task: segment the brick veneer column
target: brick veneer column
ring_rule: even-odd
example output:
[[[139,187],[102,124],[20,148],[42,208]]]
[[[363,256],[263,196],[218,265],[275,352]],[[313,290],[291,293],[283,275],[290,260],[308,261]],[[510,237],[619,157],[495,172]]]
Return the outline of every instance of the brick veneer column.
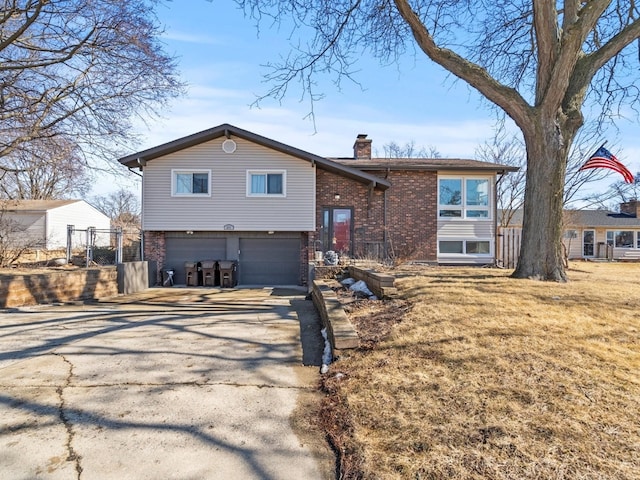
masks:
[[[164,265],[166,258],[165,236],[165,232],[161,231],[144,231],[144,258],[148,261],[156,261],[156,274],[155,283],[162,283],[162,277],[160,273]]]

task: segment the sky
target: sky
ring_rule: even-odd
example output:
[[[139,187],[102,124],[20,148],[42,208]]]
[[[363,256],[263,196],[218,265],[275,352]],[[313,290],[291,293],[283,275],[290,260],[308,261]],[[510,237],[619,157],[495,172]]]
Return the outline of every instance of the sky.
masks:
[[[142,144],[128,146],[132,153],[226,123],[318,155],[329,157],[350,157],[356,135],[365,133],[372,139],[373,155],[384,156],[384,145],[394,142],[400,145],[412,142],[418,147],[434,148],[445,158],[476,158],[476,148],[493,137],[496,123],[495,113],[479,94],[421,54],[408,54],[397,64],[382,66],[377,59],[364,57],[357,63],[355,77],[359,84],[343,81],[340,86],[334,84],[331,77],[317,77],[318,89],[325,97],[313,104],[315,122],[308,117],[312,107],[298,84],[292,84],[283,100],[268,98],[255,105],[255,101],[270,89],[263,76],[270,71],[265,65],[276,62],[290,51],[287,30],[262,26],[258,31],[254,21],[244,16],[233,1],[176,0],[158,5],[157,15],[165,30],[162,40],[168,53],[176,56],[182,80],[187,83],[187,95],[174,101],[162,113],[162,118],[135,123]],[[620,132],[613,131],[605,138],[608,148],[634,173],[640,171],[640,124],[637,120],[620,122]],[[594,188],[602,189],[619,178],[614,173]],[[136,176],[129,175],[124,185],[136,190]],[[95,194],[103,194],[106,185],[122,184],[123,178],[115,182],[104,182]]]

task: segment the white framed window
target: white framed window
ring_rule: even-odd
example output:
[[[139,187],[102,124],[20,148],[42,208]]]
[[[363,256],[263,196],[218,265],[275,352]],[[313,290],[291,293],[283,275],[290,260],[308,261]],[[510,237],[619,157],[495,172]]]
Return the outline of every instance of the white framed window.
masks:
[[[438,180],[438,218],[456,219],[487,220],[491,218],[491,177],[468,177],[440,176]]]
[[[471,240],[440,240],[438,243],[438,255],[463,255],[486,256],[491,256],[491,241],[487,239],[475,239]]]
[[[211,196],[211,170],[180,170],[174,169],[172,172],[172,196],[188,196],[207,197]]]
[[[608,245],[620,248],[640,248],[640,235],[636,241],[635,237],[637,232],[631,230],[629,231],[607,231],[606,234],[607,243]]]
[[[282,170],[267,170],[261,171],[251,170],[247,172],[247,180],[246,195],[252,197],[286,197],[286,171]]]

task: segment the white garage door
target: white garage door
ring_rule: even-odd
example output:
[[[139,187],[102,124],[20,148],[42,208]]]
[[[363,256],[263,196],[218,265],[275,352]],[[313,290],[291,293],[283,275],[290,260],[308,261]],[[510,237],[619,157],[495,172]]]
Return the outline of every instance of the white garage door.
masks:
[[[246,285],[299,285],[301,281],[300,276],[300,237],[296,238],[240,238],[239,283]]]

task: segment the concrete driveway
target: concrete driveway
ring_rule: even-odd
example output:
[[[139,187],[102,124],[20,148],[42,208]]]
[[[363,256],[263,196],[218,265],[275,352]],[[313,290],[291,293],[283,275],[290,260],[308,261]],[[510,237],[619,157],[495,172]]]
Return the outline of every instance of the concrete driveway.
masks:
[[[237,290],[165,288],[91,304],[44,306],[0,311],[0,478],[5,479],[244,479],[334,479],[334,459],[320,434],[304,414],[317,398],[318,367],[302,365],[301,331],[298,312],[310,312],[302,292],[265,289]],[[316,336],[316,325],[304,325]]]

